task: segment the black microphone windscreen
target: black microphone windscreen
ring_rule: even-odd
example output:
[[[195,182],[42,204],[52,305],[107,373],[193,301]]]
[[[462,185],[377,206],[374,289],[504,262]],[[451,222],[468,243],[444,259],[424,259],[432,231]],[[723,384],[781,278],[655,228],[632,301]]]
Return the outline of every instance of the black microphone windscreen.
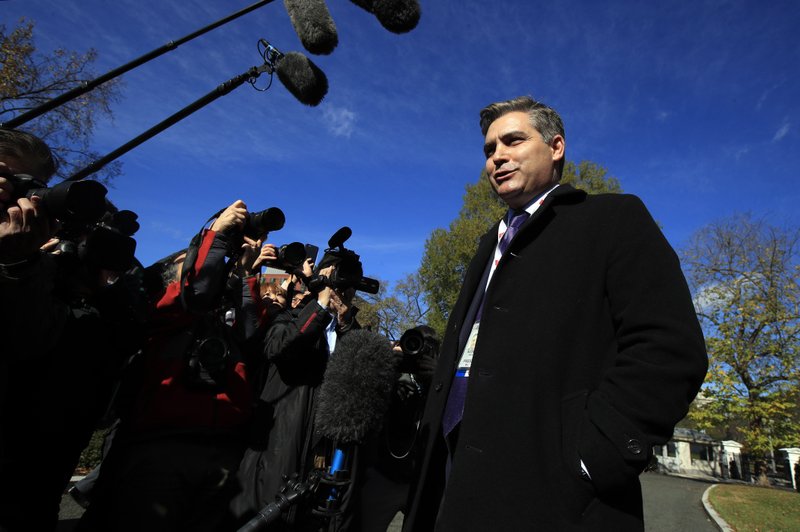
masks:
[[[350,1],[365,10],[371,13],[374,13],[373,8],[373,0],[352,0]]]
[[[277,63],[275,69],[281,82],[301,103],[311,106],[316,106],[322,101],[328,91],[328,81],[324,73],[304,55],[298,52],[287,52]]]
[[[373,7],[376,16],[381,24],[388,30],[394,33],[405,33],[414,29],[417,25],[420,19],[421,13],[419,4],[417,0],[374,0]]]
[[[329,360],[319,392],[315,417],[316,429],[319,434],[340,443],[357,443],[363,441],[364,437],[380,428],[384,417],[390,406],[393,390],[398,377],[399,357],[393,352],[387,338],[367,330],[354,330],[337,340],[335,351]]]
[[[405,33],[414,29],[420,20],[421,10],[417,0],[352,0],[350,1],[369,12],[374,14],[384,28],[394,33]]]
[[[336,248],[342,246],[352,235],[352,230],[348,226],[344,226],[336,231],[330,238],[328,242],[328,248]]]
[[[304,47],[311,53],[327,55],[331,53],[338,44],[338,36],[335,24],[329,12],[324,0],[283,0],[293,26]]]

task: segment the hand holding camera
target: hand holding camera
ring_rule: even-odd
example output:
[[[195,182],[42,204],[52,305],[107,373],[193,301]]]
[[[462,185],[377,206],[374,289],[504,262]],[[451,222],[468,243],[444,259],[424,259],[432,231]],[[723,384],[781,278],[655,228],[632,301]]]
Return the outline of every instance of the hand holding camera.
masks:
[[[317,294],[317,301],[322,307],[327,309],[330,303],[333,290],[330,286],[324,285]],[[335,266],[329,266],[320,270],[318,274],[321,277],[328,278],[332,275],[335,270]]]
[[[53,233],[53,224],[46,212],[40,206],[40,199],[37,195],[30,198],[24,197],[17,199],[16,203],[0,211],[0,263],[8,264],[24,260],[37,253],[40,247],[47,242]]]
[[[222,211],[209,228],[213,231],[224,234],[230,234],[238,232],[243,228],[248,215],[246,204],[242,200],[238,200]]]
[[[261,267],[278,260],[279,255],[278,252],[278,248],[273,244],[268,244],[263,245],[260,249],[250,269],[254,273],[259,271]]]

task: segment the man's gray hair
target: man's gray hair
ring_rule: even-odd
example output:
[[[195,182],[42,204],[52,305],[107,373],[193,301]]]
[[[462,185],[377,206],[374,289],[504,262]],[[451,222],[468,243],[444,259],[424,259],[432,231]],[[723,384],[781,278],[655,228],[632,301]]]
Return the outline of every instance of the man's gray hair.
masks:
[[[565,134],[563,122],[560,116],[555,110],[543,103],[535,100],[529,96],[522,96],[510,100],[493,103],[480,110],[480,122],[481,132],[485,136],[491,124],[500,117],[512,112],[523,112],[528,114],[530,123],[541,135],[545,143],[550,144],[556,135],[565,139]],[[566,156],[556,164],[557,179],[561,178]]]

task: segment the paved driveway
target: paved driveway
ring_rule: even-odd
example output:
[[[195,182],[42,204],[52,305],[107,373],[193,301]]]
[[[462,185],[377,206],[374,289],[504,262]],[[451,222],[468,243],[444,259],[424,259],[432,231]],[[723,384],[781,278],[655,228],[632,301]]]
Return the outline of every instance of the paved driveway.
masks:
[[[653,473],[645,473],[640,476],[643,490],[645,526],[646,532],[673,532],[677,531],[694,532],[719,532],[717,527],[705,512],[702,503],[702,494],[713,484],[706,481],[689,479]]]

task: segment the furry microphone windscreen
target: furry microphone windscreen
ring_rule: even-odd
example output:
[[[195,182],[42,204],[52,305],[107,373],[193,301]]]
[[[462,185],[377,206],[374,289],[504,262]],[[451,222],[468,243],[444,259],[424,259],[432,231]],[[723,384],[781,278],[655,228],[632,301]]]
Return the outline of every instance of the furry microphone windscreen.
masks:
[[[328,87],[327,77],[318,67],[305,56],[298,52],[287,52],[277,63],[275,69],[281,82],[301,103],[311,106],[316,106],[321,102],[327,93]]]
[[[329,360],[319,392],[315,419],[317,433],[339,443],[359,443],[368,435],[380,429],[384,417],[390,406],[392,395],[398,376],[398,355],[393,352],[387,338],[367,330],[353,330],[337,341],[335,351]]]
[[[319,55],[326,55],[331,53],[338,44],[338,36],[336,27],[324,0],[284,0],[284,4],[293,26],[305,49],[311,53]]]

